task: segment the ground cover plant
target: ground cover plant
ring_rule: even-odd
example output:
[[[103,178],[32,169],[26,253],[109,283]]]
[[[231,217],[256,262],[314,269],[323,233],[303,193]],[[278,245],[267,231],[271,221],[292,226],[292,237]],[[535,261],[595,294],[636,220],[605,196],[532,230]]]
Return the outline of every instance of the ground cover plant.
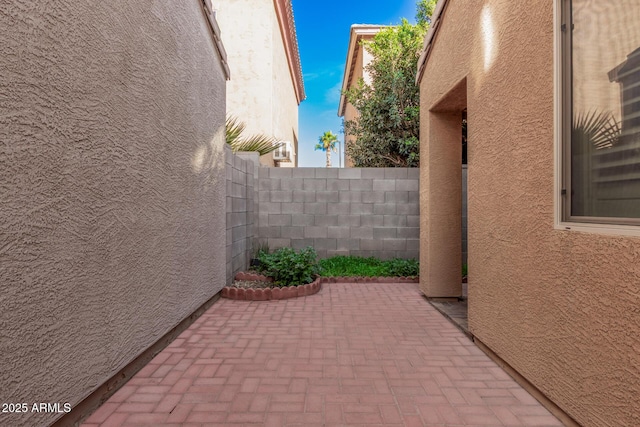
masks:
[[[384,261],[371,257],[367,258],[354,256],[335,256],[330,258],[324,259],[319,261],[320,269],[320,275],[327,277],[392,277],[415,276],[419,276],[419,261],[411,259],[407,260],[398,258]]]

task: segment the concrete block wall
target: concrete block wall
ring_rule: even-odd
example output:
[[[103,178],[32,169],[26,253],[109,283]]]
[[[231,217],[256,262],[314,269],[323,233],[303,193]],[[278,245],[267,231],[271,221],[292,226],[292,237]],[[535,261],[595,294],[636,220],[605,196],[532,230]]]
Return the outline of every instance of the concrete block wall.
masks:
[[[255,159],[251,158],[253,153],[245,153],[235,156],[227,146],[225,152],[226,210],[226,280],[229,285],[237,271],[247,270],[253,248],[255,197],[255,175],[257,168],[258,157],[255,153]]]
[[[267,243],[272,249],[289,246],[298,249],[308,246],[314,247],[320,258],[342,255],[375,256],[384,259],[395,258],[419,258],[419,170],[415,168],[305,168],[285,169],[260,167],[257,185],[259,211],[257,235],[260,243]]]

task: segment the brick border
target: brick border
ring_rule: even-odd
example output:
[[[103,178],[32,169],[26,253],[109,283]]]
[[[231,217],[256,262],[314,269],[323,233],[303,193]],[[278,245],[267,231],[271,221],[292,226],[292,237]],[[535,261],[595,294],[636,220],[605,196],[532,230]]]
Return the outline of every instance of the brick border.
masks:
[[[251,288],[238,288],[230,286],[224,287],[221,292],[221,297],[235,300],[256,301],[277,300],[301,297],[315,294],[319,292],[323,283],[336,283],[340,282],[355,283],[419,283],[419,277],[320,277],[311,283],[303,285],[283,287],[274,287],[257,289]],[[257,274],[251,273],[240,272],[235,275],[235,280],[255,280],[271,282],[272,278]]]

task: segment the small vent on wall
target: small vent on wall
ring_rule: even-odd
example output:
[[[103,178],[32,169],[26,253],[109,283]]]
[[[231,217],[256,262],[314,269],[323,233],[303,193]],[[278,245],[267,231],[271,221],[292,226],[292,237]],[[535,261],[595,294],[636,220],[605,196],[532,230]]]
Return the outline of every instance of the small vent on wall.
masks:
[[[287,141],[281,141],[281,146],[273,152],[273,156],[274,160],[279,161],[291,161],[292,155],[292,146],[291,142]]]

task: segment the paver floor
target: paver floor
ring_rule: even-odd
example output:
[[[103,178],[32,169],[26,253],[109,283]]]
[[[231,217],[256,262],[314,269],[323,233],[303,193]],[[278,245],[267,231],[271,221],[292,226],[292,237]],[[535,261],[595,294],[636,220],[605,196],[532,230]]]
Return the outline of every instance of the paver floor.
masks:
[[[232,425],[291,426],[560,426],[560,422],[514,381],[422,297],[416,284],[326,283],[317,295],[288,300],[259,302],[220,300],[86,420],[85,426],[217,426]]]

